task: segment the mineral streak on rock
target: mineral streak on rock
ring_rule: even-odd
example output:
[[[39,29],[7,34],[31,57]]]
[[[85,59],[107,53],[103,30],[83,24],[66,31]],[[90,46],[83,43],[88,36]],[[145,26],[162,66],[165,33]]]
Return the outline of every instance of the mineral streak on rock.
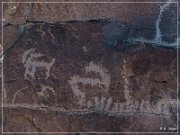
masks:
[[[177,54],[175,49],[157,48],[144,44],[138,44],[124,51],[111,49],[104,47],[104,35],[103,31],[104,27],[101,23],[83,22],[78,22],[74,23],[54,24],[36,24],[26,27],[22,36],[15,46],[8,50],[4,57],[4,90],[6,90],[7,98],[4,104],[4,121],[5,131],[42,131],[47,132],[51,131],[62,132],[94,132],[100,132],[151,131],[159,131],[159,125],[166,127],[176,127],[175,111],[177,106],[176,102],[178,99],[174,96],[177,92],[177,67],[176,69]],[[117,46],[127,46],[117,41]],[[28,115],[33,116],[35,120],[26,117]],[[131,124],[131,129],[128,128]]]
[[[175,1],[173,0],[167,0],[165,4],[162,6],[160,6],[160,10],[156,23],[156,34],[154,39],[157,43],[161,43],[162,41],[162,35],[160,27],[160,24],[162,16],[163,11],[169,8],[173,3],[171,3]]]

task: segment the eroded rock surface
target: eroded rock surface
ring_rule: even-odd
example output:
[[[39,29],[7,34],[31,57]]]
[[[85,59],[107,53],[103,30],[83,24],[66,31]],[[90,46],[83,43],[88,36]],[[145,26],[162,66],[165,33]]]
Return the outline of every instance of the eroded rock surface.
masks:
[[[125,132],[129,131],[146,132],[162,132],[159,127],[171,127],[175,129],[171,132],[176,132],[177,86],[177,50],[151,46],[146,44],[126,45],[128,44],[119,42],[116,49],[104,47],[103,24],[96,22],[71,22],[73,23],[55,24],[34,24],[26,27],[20,40],[10,49],[6,53],[4,59],[4,131],[24,131],[51,132],[49,131],[64,132]]]
[[[76,1],[65,1],[68,3],[63,3],[63,0],[55,1],[60,3],[50,3],[52,2],[46,3],[35,3],[37,2],[31,3],[3,3],[4,11],[3,9],[4,15],[3,19],[4,24],[12,24],[17,25],[26,23],[28,21],[34,21],[52,23],[62,22],[77,21],[83,21],[105,19],[110,19],[118,21],[132,28],[134,28],[137,30],[132,32],[131,38],[140,38],[142,37],[149,40],[153,39],[156,33],[156,22],[158,18],[161,8],[165,3],[165,1],[159,1],[160,3],[152,3],[154,2],[159,2],[154,0],[150,3],[144,3],[149,1],[145,1],[141,0],[137,1],[131,0],[127,2],[122,0],[118,1],[107,0],[104,2],[115,2],[113,3],[97,3],[103,1],[95,1],[91,3],[88,3],[88,0],[85,0],[79,3],[70,3],[73,2],[78,2]],[[177,4],[173,3],[168,6],[172,9],[163,11],[162,16],[162,23],[160,20],[160,26],[163,32],[163,41],[174,42],[176,41],[177,29]],[[121,3],[114,3],[116,2],[123,2]],[[175,0],[171,2],[177,2]],[[136,3],[140,2],[142,3]],[[26,2],[23,0],[22,1]]]

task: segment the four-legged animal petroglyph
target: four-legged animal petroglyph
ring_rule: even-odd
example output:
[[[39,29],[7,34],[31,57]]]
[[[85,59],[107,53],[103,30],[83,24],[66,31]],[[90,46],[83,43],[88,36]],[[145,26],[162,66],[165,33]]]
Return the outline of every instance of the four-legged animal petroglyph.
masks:
[[[51,68],[55,61],[55,59],[51,59],[53,60],[50,62],[39,61],[38,58],[40,58],[44,56],[44,54],[38,53],[35,52],[35,49],[31,49],[26,51],[25,51],[22,57],[22,63],[24,63],[24,67],[27,69],[25,69],[25,73],[24,75],[25,79],[30,80],[34,78],[35,73],[38,67],[39,68],[45,68],[46,70],[46,76],[45,80],[46,79],[50,76],[50,72]]]
[[[91,72],[99,73],[101,78],[102,79],[94,79],[90,78],[86,77],[88,78],[84,78],[74,75],[76,76],[71,77],[71,81],[70,79],[69,82],[75,95],[79,98],[79,103],[81,107],[85,106],[85,102],[86,98],[85,96],[85,92],[83,92],[79,89],[78,84],[79,83],[83,83],[81,84],[86,85],[88,84],[92,86],[100,86],[98,87],[104,86],[104,92],[107,92],[109,90],[110,78],[110,77],[107,72],[109,72],[106,69],[101,66],[99,66],[92,62],[91,62],[85,67],[85,71],[86,73]],[[98,99],[97,101],[95,97],[94,97],[96,105],[98,101]],[[88,102],[89,106],[91,105],[90,101],[89,103]]]
[[[45,55],[40,53],[36,53],[34,48],[27,50],[23,53],[22,59],[22,63],[24,64],[25,69],[25,73],[24,75],[25,79],[29,80],[30,82],[35,78],[35,74],[36,74],[38,68],[44,68],[45,70],[45,79],[44,77],[45,81],[50,76],[50,72],[52,67],[55,62],[55,59],[52,59],[51,62],[45,62],[43,59],[43,58]],[[43,84],[39,83],[41,84],[37,84],[41,86],[40,87],[41,91],[36,93],[40,97],[49,98],[47,97],[51,95],[52,94],[55,98],[55,90],[51,87],[47,85],[47,86]],[[41,59],[43,60],[40,60]],[[32,83],[33,85],[33,82]]]
[[[102,65],[98,65],[93,62],[90,62],[85,68],[85,73],[91,72],[95,72],[96,74],[100,74],[101,79],[97,79],[85,77],[81,77],[77,75],[75,75],[69,80],[69,84],[70,84],[74,94],[77,98],[79,101],[80,109],[85,107],[86,108],[92,108],[92,107],[96,110],[100,111],[104,111],[114,113],[118,113],[122,112],[126,113],[131,112],[136,112],[141,111],[139,112],[145,113],[149,112],[157,114],[164,114],[169,115],[169,110],[166,108],[170,108],[170,104],[165,100],[164,99],[160,100],[157,104],[152,106],[150,102],[142,99],[141,102],[133,101],[132,97],[130,95],[129,79],[127,75],[126,66],[126,60],[124,59],[123,69],[122,70],[121,74],[122,78],[124,81],[123,89],[122,90],[124,93],[124,97],[126,101],[122,103],[118,102],[113,102],[113,97],[104,97],[102,92],[101,97],[97,96],[95,96],[91,97],[91,100],[87,100],[86,96],[87,92],[86,94],[79,86],[80,82],[83,86],[87,85],[91,85],[93,87],[95,86],[100,88],[104,88],[103,92],[105,93],[109,91],[109,86],[111,81],[111,77],[108,73],[108,70],[103,67]],[[105,86],[103,87],[100,86]]]

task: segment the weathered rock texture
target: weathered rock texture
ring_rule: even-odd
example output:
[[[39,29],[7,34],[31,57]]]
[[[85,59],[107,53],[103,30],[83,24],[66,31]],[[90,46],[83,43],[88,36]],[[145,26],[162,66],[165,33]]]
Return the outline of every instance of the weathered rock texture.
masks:
[[[113,3],[109,4],[103,3],[36,3],[28,4],[30,3],[26,3],[6,4],[5,2],[4,7],[5,8],[4,13],[6,18],[5,22],[10,23],[17,24],[26,22],[27,19],[31,20],[49,22],[70,21],[75,21],[77,20],[82,21],[86,20],[103,19],[115,19],[120,21],[127,22],[130,24],[135,24],[135,23],[140,25],[142,24],[136,22],[136,21],[140,21],[142,22],[143,17],[146,17],[146,21],[147,23],[147,27],[152,25],[148,25],[148,23],[153,22],[148,20],[147,19],[147,18],[152,19],[153,14],[158,14],[157,10],[152,10],[157,8],[158,4],[150,3],[134,4],[136,3]],[[137,15],[138,13],[139,17]]]
[[[45,24],[36,24],[25,28],[22,38],[9,50],[6,53],[4,59],[4,115],[4,131],[36,131],[87,132],[109,132],[142,131],[160,131],[160,127],[176,127],[176,120],[175,111],[176,107],[177,71],[176,67],[177,59],[176,49],[156,48],[149,45],[135,45],[129,46],[120,43],[116,49],[110,49],[105,47],[103,43],[104,39],[102,32],[102,24],[95,22],[83,22],[81,23],[71,23],[51,25]]]
[[[3,90],[4,96],[3,124],[5,132],[109,132],[175,132],[177,124],[177,63],[177,50],[158,47],[154,47],[149,44],[144,44],[140,43],[136,44],[117,42],[115,48],[109,48],[105,46],[107,39],[103,31],[105,24],[100,21],[105,20],[110,20],[117,21],[130,29],[128,36],[135,38],[143,37],[149,39],[154,38],[155,32],[155,24],[161,4],[61,4],[42,4],[44,3],[32,4],[13,3],[9,4],[4,4],[3,14],[4,64],[4,75]],[[162,32],[168,37],[175,37],[176,35],[176,4],[171,6],[171,12],[165,12],[161,26]],[[174,19],[168,19],[170,15]],[[172,128],[169,131],[168,127]],[[130,1],[135,2],[135,0]]]
[[[27,20],[32,21],[48,22],[51,23],[71,21],[85,21],[89,20],[108,19],[112,19],[120,22],[137,29],[136,36],[134,35],[136,38],[144,36],[143,37],[151,40],[155,34],[155,23],[157,19],[162,3],[104,3],[14,3],[8,4],[10,3],[4,3],[4,24],[24,24]],[[164,17],[163,23],[162,27],[166,36],[174,37],[174,35],[177,35],[176,29],[177,21],[177,3],[171,5],[171,10],[164,13],[166,17]],[[128,1],[130,2],[137,2],[135,1]],[[143,0],[139,2],[144,2]],[[169,15],[171,19],[168,18]]]

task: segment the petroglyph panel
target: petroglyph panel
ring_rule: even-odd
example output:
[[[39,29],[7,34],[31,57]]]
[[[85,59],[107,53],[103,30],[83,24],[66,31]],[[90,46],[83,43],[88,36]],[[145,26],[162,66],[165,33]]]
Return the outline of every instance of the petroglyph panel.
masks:
[[[74,122],[81,121],[80,123],[86,127],[85,131],[92,131],[88,128],[88,122],[84,122],[86,117],[90,117],[95,119],[98,117],[111,123],[115,118],[121,124],[128,121],[127,116],[131,118],[136,115],[138,120],[143,121],[144,117],[160,119],[159,116],[167,120],[174,116],[171,110],[176,104],[176,98],[171,95],[176,95],[176,74],[177,70],[175,65],[176,57],[176,51],[172,49],[160,48],[156,48],[149,46],[139,44],[136,46],[129,46],[127,50],[126,43],[119,43],[116,49],[108,48],[104,45],[104,39],[102,31],[103,27],[101,23],[93,22],[73,23],[69,23],[52,25],[44,24],[36,24],[25,27],[22,38],[5,54],[4,61],[4,108],[26,108],[32,110],[37,110],[49,113],[50,111],[59,113],[53,121],[54,126],[59,119],[65,120],[61,123],[66,123],[65,117],[69,120],[73,117]],[[174,128],[175,119],[169,120],[168,125]],[[107,126],[107,130],[101,127],[100,131],[108,131],[115,130]],[[168,73],[166,74],[161,76],[162,71]],[[117,127],[116,130],[122,130],[122,127]],[[79,125],[78,131],[83,131]],[[131,129],[137,131],[136,126]],[[69,131],[65,128],[60,131]],[[30,120],[35,123],[37,120]],[[62,114],[65,118],[60,118]],[[29,121],[29,116],[25,116]],[[149,130],[147,126],[144,130]],[[145,116],[140,118],[139,115]],[[97,130],[92,127],[95,132]],[[73,31],[76,30],[76,35]],[[40,130],[38,126],[35,127]],[[47,129],[45,127],[43,131]]]

